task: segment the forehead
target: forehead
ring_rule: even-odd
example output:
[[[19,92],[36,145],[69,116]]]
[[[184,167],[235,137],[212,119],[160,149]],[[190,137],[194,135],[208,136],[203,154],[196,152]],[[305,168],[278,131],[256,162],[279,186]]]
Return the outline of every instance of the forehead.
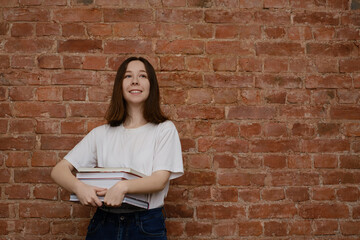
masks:
[[[138,60],[133,61],[129,62],[127,67],[126,71],[146,71],[144,63]]]

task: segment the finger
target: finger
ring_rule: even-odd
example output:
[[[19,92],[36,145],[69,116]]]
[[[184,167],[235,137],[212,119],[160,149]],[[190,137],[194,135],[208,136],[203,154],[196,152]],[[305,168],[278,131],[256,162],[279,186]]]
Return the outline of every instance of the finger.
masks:
[[[105,196],[107,192],[107,189],[99,191],[98,191],[95,193],[99,196]]]
[[[97,196],[94,200],[95,205],[94,203],[94,205],[99,207],[102,206],[103,202],[102,204],[102,200],[101,202],[100,200]]]

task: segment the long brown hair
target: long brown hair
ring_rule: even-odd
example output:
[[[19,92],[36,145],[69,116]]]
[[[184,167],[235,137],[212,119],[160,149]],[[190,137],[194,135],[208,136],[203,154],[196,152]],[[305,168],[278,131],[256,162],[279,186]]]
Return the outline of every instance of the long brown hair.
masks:
[[[114,127],[124,123],[128,115],[127,108],[127,104],[123,96],[123,87],[122,87],[124,78],[127,68],[128,64],[132,61],[141,61],[145,66],[148,77],[150,84],[150,90],[149,95],[144,104],[144,110],[143,114],[145,119],[149,122],[157,124],[164,122],[168,119],[161,110],[160,105],[160,94],[159,87],[155,71],[152,65],[145,58],[139,57],[130,57],[123,62],[118,68],[114,84],[112,96],[111,101],[106,113],[105,118],[110,126]]]

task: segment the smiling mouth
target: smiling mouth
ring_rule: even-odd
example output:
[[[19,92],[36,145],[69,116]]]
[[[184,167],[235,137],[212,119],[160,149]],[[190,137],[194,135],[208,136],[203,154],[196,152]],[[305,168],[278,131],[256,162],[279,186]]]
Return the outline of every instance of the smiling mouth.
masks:
[[[132,94],[138,94],[143,92],[140,90],[130,90],[132,91],[128,91]]]

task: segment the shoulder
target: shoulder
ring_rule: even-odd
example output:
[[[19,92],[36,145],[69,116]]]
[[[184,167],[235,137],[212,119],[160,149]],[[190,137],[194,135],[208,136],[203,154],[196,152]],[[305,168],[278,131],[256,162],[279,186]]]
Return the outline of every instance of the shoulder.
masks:
[[[168,120],[164,122],[158,124],[157,126],[160,131],[166,131],[170,130],[175,131],[173,130],[177,131],[176,128],[176,127],[172,121]]]
[[[104,134],[110,127],[110,125],[108,124],[103,124],[105,125],[101,125],[92,129],[89,133],[89,134],[97,136]]]

